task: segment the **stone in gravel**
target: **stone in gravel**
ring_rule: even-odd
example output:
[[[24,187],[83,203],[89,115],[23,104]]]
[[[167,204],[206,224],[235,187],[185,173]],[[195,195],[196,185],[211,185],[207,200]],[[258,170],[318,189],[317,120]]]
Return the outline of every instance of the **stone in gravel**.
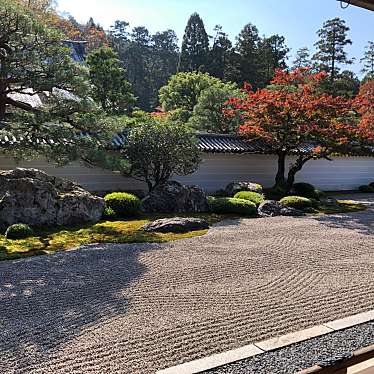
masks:
[[[149,232],[168,232],[181,233],[199,230],[204,230],[209,228],[209,224],[205,220],[198,218],[190,218],[177,217],[171,218],[159,219],[143,226],[143,230]]]
[[[187,186],[175,181],[170,181],[166,183],[158,186],[149,193],[142,201],[142,211],[149,213],[161,212],[170,213],[197,212],[207,212],[209,208],[205,192],[199,186]]]
[[[17,168],[17,169],[5,171],[0,171],[0,226],[5,227],[20,222],[31,225],[40,226],[70,225],[88,222],[97,222],[101,217],[104,206],[104,201],[103,199],[93,195],[76,184],[70,181],[57,177],[51,176],[37,169],[29,169]]]
[[[253,182],[243,181],[239,181],[237,182],[232,182],[227,185],[225,189],[226,192],[228,196],[234,196],[237,192],[244,191],[249,191],[258,193],[262,193],[263,192],[262,187],[261,185]]]
[[[288,207],[278,201],[274,200],[264,200],[266,201],[262,202],[258,208],[258,213],[261,217],[284,216],[303,216],[304,212],[301,211],[291,207]]]

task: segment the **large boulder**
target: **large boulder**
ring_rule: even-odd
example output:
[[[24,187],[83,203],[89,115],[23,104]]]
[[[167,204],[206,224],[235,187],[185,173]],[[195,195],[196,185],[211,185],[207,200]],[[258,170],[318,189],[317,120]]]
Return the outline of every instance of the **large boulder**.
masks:
[[[88,222],[97,222],[101,217],[104,207],[104,201],[103,199],[93,195],[76,184],[70,181],[58,177],[50,176],[40,170],[17,168],[17,169],[6,171],[0,171],[0,226],[4,227],[16,223],[23,223],[35,226],[73,225]]]
[[[156,187],[142,200],[142,210],[147,213],[164,212],[176,213],[189,212],[207,212],[209,208],[205,192],[199,186],[187,186],[175,181],[170,181]]]
[[[204,230],[209,228],[209,224],[205,220],[198,218],[191,218],[175,217],[173,218],[169,218],[159,219],[143,226],[143,230],[149,232],[161,232],[166,233],[164,232],[182,233],[199,230]]]
[[[305,214],[301,211],[294,208],[288,207],[278,201],[274,200],[266,200],[260,204],[258,208],[258,213],[261,217],[284,216],[301,216]]]
[[[262,193],[263,191],[262,186],[259,184],[253,182],[243,181],[239,181],[237,182],[232,182],[227,185],[225,189],[226,192],[228,196],[234,196],[237,192],[244,191],[249,191],[258,193]]]

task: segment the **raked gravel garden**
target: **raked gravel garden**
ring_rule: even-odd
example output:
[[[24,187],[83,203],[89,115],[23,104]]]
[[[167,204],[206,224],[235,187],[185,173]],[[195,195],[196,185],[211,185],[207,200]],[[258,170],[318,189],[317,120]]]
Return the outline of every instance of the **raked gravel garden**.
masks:
[[[365,211],[327,215],[308,215],[299,217],[239,218],[224,220],[216,224],[204,235],[165,243],[109,244],[93,244],[71,251],[64,251],[54,254],[0,262],[0,298],[1,302],[0,369],[1,373],[153,373],[157,370],[261,340],[368,310],[374,306],[374,287],[372,282],[374,237],[372,198],[368,195],[357,195],[353,198],[367,206]],[[346,201],[352,197],[341,196]]]

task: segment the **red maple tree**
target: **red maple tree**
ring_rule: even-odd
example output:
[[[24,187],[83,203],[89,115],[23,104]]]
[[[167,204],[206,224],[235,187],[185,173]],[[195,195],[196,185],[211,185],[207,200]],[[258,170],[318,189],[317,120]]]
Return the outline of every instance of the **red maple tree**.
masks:
[[[351,119],[351,101],[340,97],[334,97],[320,92],[318,88],[319,82],[326,77],[326,73],[313,74],[307,69],[301,69],[291,72],[277,70],[270,86],[253,92],[250,85],[245,85],[245,90],[247,94],[245,98],[234,98],[228,101],[225,113],[229,116],[239,111],[243,121],[239,131],[250,140],[260,139],[265,141],[270,152],[278,155],[278,168],[275,180],[275,188],[281,188],[289,192],[294,182],[296,173],[301,170],[304,164],[311,159],[326,158],[338,147],[348,143],[349,139],[355,132],[354,123]],[[291,164],[286,177],[286,159],[288,155],[295,155],[294,160]]]
[[[374,141],[374,80],[369,80],[360,87],[359,93],[356,97],[353,102],[353,108],[360,115],[360,120],[357,131],[361,143],[366,144],[372,145]]]

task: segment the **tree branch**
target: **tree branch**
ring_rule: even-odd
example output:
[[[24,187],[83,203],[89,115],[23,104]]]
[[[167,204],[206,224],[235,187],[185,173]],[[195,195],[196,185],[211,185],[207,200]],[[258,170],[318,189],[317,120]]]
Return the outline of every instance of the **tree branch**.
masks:
[[[6,104],[11,105],[20,109],[22,109],[29,112],[33,112],[35,113],[40,111],[29,104],[14,100],[8,97],[6,99]]]

